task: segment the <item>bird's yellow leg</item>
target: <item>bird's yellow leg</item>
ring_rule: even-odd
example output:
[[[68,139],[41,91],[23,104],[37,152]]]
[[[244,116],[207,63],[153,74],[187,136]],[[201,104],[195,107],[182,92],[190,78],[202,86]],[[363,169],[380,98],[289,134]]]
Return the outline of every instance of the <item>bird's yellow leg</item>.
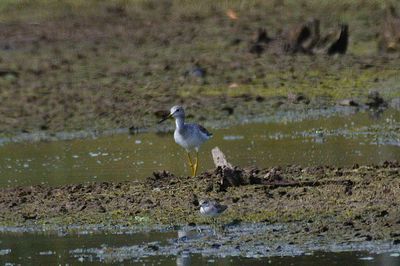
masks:
[[[198,153],[196,150],[196,161],[195,161],[193,173],[193,177],[196,176],[198,167]]]
[[[191,153],[187,152],[187,156],[189,163],[189,164],[193,175],[194,169],[193,164],[191,159],[190,154]]]

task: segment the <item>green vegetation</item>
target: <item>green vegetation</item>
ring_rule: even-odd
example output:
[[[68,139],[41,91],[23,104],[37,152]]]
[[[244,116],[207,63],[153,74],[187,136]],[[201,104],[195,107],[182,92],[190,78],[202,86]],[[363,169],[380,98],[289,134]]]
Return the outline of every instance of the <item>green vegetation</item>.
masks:
[[[222,87],[202,86],[181,87],[178,94],[183,97],[189,97],[193,95],[215,96],[224,95],[235,97],[245,94],[256,95],[265,97],[282,96],[286,96],[290,93],[304,93],[313,98],[320,96],[327,96],[334,100],[342,99],[344,98],[365,96],[368,91],[372,89],[376,89],[375,85],[379,80],[390,81],[394,84],[399,81],[397,69],[366,70],[356,72],[351,69],[341,69],[334,74],[330,74],[317,69],[302,73],[289,73],[285,71],[266,73],[265,79],[259,79],[252,84],[240,85],[230,88],[227,86]],[[388,91],[382,90],[381,93],[386,96],[391,98],[400,96],[400,90],[395,91],[393,90]]]

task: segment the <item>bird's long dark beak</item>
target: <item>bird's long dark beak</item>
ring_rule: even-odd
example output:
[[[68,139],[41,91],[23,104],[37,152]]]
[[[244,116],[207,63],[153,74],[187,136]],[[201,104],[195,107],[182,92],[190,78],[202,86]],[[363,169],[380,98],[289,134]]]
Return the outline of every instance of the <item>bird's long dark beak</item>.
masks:
[[[158,124],[159,124],[172,117],[173,114],[172,113],[170,114],[164,118],[159,121]]]

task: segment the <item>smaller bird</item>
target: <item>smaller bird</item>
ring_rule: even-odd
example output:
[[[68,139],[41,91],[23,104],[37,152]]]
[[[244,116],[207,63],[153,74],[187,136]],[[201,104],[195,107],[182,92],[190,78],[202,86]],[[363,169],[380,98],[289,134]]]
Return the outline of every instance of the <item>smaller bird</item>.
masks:
[[[226,205],[222,205],[215,201],[207,200],[201,200],[199,203],[200,209],[200,213],[203,215],[211,218],[213,227],[214,229],[214,234],[218,233],[217,232],[217,228],[216,217],[223,213],[227,208],[227,206]]]
[[[189,124],[185,123],[185,113],[183,107],[175,105],[171,108],[169,115],[158,122],[161,123],[170,118],[175,118],[176,127],[174,133],[174,138],[175,142],[181,146],[186,150],[189,163],[190,167],[192,171],[192,177],[196,176],[199,163],[198,160],[198,153],[201,145],[206,141],[212,137],[212,134],[199,124]],[[190,156],[190,151],[194,149],[196,153],[196,159],[194,165]]]
[[[222,205],[215,201],[207,200],[202,200],[199,202],[200,208],[200,213],[205,216],[211,217],[215,217],[218,216],[224,212],[227,208],[227,206],[226,205]]]

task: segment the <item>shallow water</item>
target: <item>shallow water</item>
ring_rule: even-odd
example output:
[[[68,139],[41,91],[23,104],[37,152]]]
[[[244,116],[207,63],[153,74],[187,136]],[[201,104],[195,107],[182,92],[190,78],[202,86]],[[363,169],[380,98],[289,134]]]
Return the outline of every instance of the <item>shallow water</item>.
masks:
[[[386,160],[400,159],[400,111],[388,110],[377,116],[368,112],[362,112],[351,115],[305,120],[299,122],[261,123],[246,124],[221,129],[213,130],[214,137],[202,146],[200,154],[200,172],[213,168],[213,164],[210,151],[214,146],[219,146],[232,164],[242,166],[256,165],[262,167],[291,164],[306,166],[325,164],[340,166],[359,164],[381,163]],[[189,175],[184,150],[174,143],[172,133],[143,133],[134,135],[120,134],[104,137],[63,141],[12,143],[3,144],[0,148],[0,186],[8,186],[40,184],[60,185],[70,183],[97,181],[118,181],[142,178],[151,175],[153,171],[165,169],[178,175]]]
[[[111,234],[85,233],[69,235],[59,235],[40,233],[0,233],[0,263],[4,265],[73,265],[77,264],[88,265],[100,265],[104,263],[119,265],[123,264],[144,265],[204,265],[208,264],[221,265],[263,265],[267,264],[280,265],[399,265],[400,259],[398,252],[388,252],[380,254],[359,251],[345,252],[326,252],[316,251],[306,252],[296,256],[287,254],[268,256],[218,256],[199,253],[182,252],[178,254],[163,254],[149,255],[137,253],[129,248],[133,245],[147,247],[167,245],[172,241],[176,241],[176,232],[171,231],[162,233],[158,232],[126,234]],[[113,249],[125,250],[118,255],[112,255],[112,260],[102,255],[105,253],[113,253]],[[92,250],[101,250],[97,252]]]

